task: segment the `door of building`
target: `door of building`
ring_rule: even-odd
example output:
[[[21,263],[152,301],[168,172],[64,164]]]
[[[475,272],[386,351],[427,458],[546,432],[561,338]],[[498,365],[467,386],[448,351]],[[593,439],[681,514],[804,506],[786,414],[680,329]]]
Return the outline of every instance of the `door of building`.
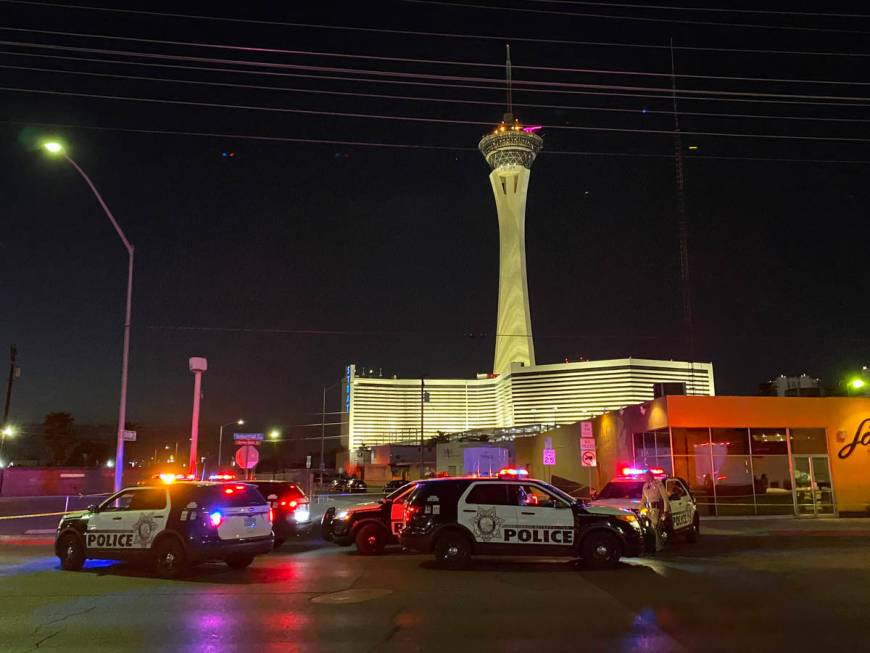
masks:
[[[835,507],[828,455],[793,455],[793,479],[795,514],[799,516],[817,516],[834,515]]]

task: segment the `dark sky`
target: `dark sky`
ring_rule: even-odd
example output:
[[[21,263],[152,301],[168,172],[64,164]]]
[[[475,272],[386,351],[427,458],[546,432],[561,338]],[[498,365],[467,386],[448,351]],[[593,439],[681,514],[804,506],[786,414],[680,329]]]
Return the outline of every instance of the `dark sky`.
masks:
[[[486,163],[475,149],[480,136],[501,117],[503,90],[484,82],[434,80],[435,86],[328,80],[288,75],[368,77],[372,74],[327,72],[324,67],[491,79],[503,76],[501,68],[408,62],[413,59],[502,64],[504,39],[455,38],[293,27],[284,22],[512,37],[516,112],[525,122],[544,124],[545,149],[534,166],[527,212],[528,273],[538,362],[623,356],[688,357],[682,325],[672,137],[668,134],[624,133],[604,129],[671,130],[670,99],[661,93],[603,89],[596,95],[570,93],[570,84],[668,88],[669,78],[522,69],[522,65],[669,73],[668,38],[675,39],[677,69],[680,89],[737,93],[722,100],[679,100],[683,131],[870,139],[867,43],[870,19],[629,9],[509,0],[513,8],[732,23],[728,26],[619,20],[389,1],[374,3],[140,3],[132,8],[273,22],[237,22],[98,11],[1,2],[2,26],[180,42],[173,44],[3,30],[0,173],[0,345],[17,344],[23,375],[15,390],[12,415],[17,422],[38,422],[47,411],[70,410],[79,422],[112,422],[116,415],[126,256],[86,185],[65,162],[45,159],[34,147],[41,133],[60,134],[103,193],[137,250],[128,417],[183,432],[189,417],[192,382],[186,359],[194,354],[209,358],[202,417],[208,426],[243,415],[261,426],[318,422],[321,386],[335,382],[350,361],[404,376],[469,376],[492,367],[493,340],[465,335],[493,333],[496,315],[498,234]],[[700,158],[701,156],[870,161],[866,142],[687,135],[683,137],[697,359],[714,361],[718,393],[753,393],[759,382],[778,374],[807,372],[829,383],[868,359],[868,165]],[[9,88],[378,115],[368,119],[24,93]],[[111,128],[429,145],[456,149],[400,149],[115,131]],[[358,97],[24,70],[20,67],[231,84],[434,98],[426,101]],[[195,43],[403,58],[389,61],[196,47]],[[685,47],[864,53],[862,57],[689,50]],[[801,98],[761,104],[762,94],[868,97],[864,102]],[[740,28],[735,22],[861,31],[865,33]],[[841,81],[851,85],[721,80],[709,76]],[[547,39],[649,44],[658,48],[556,44]],[[277,334],[257,330],[326,330],[346,333],[325,335]],[[385,116],[451,119],[479,124],[409,122]],[[692,115],[688,112],[780,116],[768,119]],[[254,66],[253,62],[314,66],[316,70]],[[120,63],[223,68],[219,72]],[[178,330],[190,326],[254,331]],[[793,11],[814,10],[810,3],[794,3]],[[433,82],[432,77],[378,77]],[[853,10],[824,3],[824,12]],[[550,83],[529,91],[528,80]],[[46,128],[40,122],[81,126]]]

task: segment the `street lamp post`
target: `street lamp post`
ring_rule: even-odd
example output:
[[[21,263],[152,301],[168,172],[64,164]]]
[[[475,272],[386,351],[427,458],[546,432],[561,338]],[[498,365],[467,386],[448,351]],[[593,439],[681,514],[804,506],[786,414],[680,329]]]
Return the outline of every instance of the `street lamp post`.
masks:
[[[244,425],[244,419],[240,419],[235,421],[223,424],[220,426],[219,435],[219,446],[217,464],[217,470],[220,474],[220,470],[222,458],[222,442],[223,430],[225,426],[232,425]]]
[[[274,446],[273,453],[274,457],[273,464],[272,480],[275,480],[276,476],[277,467],[278,461],[277,449],[278,441],[281,436],[281,431],[274,429],[269,432],[269,437],[272,442]]]
[[[90,178],[76,162],[66,153],[62,144],[55,141],[50,141],[43,144],[44,149],[50,154],[62,156],[80,174],[94,194],[105,214],[115,229],[128,253],[128,263],[126,305],[124,325],[121,384],[118,417],[117,437],[114,480],[114,492],[120,491],[123,483],[124,457],[124,435],[126,419],[126,400],[128,379],[129,345],[130,337],[134,254],[134,248],[125,235],[106,203]]]

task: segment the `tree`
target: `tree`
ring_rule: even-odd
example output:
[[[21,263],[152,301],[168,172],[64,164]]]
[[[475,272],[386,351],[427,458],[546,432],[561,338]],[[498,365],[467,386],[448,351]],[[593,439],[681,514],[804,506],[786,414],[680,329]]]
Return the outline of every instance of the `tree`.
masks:
[[[56,465],[63,465],[67,460],[71,449],[76,441],[74,429],[74,419],[69,412],[51,412],[44,417],[43,430],[46,443],[51,453],[52,462]]]

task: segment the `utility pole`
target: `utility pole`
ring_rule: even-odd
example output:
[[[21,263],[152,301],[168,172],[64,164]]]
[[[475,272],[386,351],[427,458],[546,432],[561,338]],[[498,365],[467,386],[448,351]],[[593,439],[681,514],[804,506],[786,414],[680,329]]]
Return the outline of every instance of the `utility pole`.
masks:
[[[10,348],[10,365],[6,392],[5,403],[2,426],[5,429],[8,425],[8,421],[10,410],[12,390],[13,384],[15,380],[20,374],[20,368],[16,367],[17,349],[13,344]]]
[[[324,471],[325,467],[324,463],[325,447],[325,425],[326,403],[326,393],[327,389],[324,385],[322,392],[321,428],[321,440],[319,464],[320,474],[320,487],[322,493]]]
[[[189,359],[189,369],[194,375],[194,385],[193,404],[190,445],[190,452],[188,474],[192,474],[196,477],[197,469],[197,452],[201,390],[201,379],[203,372],[207,371],[207,359],[200,357],[193,357]]]
[[[424,456],[424,409],[425,405],[429,400],[429,394],[425,389],[425,374],[421,378],[420,418],[420,443],[419,470],[420,478],[423,478]]]

